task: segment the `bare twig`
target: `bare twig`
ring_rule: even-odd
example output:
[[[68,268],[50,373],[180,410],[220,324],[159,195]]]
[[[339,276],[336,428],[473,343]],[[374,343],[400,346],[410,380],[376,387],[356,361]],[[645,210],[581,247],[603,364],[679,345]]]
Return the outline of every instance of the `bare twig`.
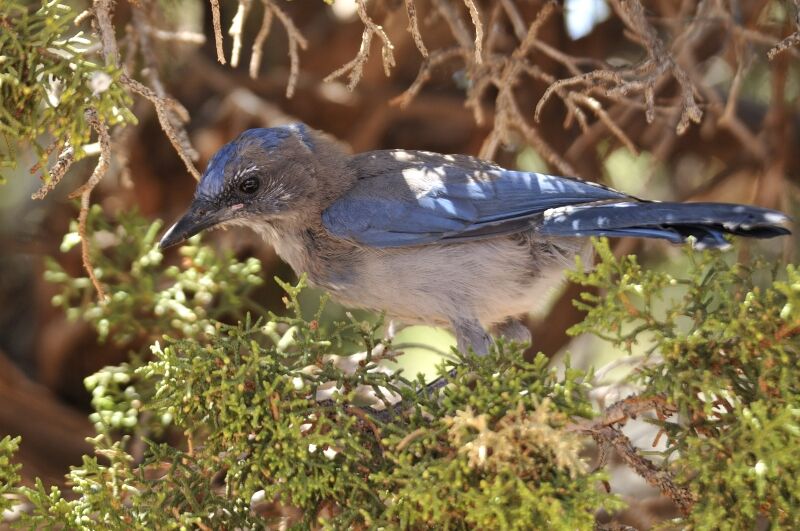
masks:
[[[264,44],[269,34],[274,16],[273,12],[270,8],[271,3],[265,0],[263,17],[261,26],[252,46],[252,50],[251,59],[249,67],[249,74],[251,78],[256,79],[262,58]]]
[[[307,41],[294,24],[291,18],[281,9],[273,3],[265,1],[265,9],[267,8],[266,3],[269,3],[270,10],[273,11],[286,30],[289,44],[290,68],[290,74],[287,82],[286,97],[290,99],[293,95],[299,75],[299,59],[298,48],[307,49]]]
[[[414,99],[425,84],[429,81],[434,69],[440,65],[452,59],[464,56],[464,50],[458,47],[440,50],[436,50],[423,61],[417,76],[413,83],[402,93],[398,96],[391,100],[391,104],[405,107]]]
[[[637,65],[617,70],[606,68],[600,68],[587,73],[576,74],[574,69],[572,77],[556,81],[549,86],[536,106],[535,119],[539,121],[543,107],[554,94],[559,94],[569,108],[571,103],[564,96],[567,92],[574,93],[578,91],[572,87],[582,87],[584,94],[595,93],[613,99],[633,93],[639,92],[643,95],[648,123],[652,123],[656,113],[655,98],[656,86],[664,73],[671,72],[680,87],[681,99],[681,116],[676,128],[678,134],[685,132],[691,122],[699,123],[703,114],[694,97],[694,86],[686,72],[675,60],[659,38],[655,30],[647,20],[642,6],[639,0],[613,0],[612,4],[631,32],[630,37],[644,47],[648,54],[648,59]],[[632,144],[622,136],[620,128],[612,126],[612,122],[605,111],[599,112],[603,108],[592,104],[590,108],[600,120],[604,122],[614,134],[630,148]],[[560,57],[544,47],[538,46],[552,56],[564,62],[564,55]]]
[[[473,45],[473,41],[465,23],[460,14],[448,0],[432,0],[432,3],[444,19],[449,26],[453,35],[460,46],[465,49],[472,49]]]
[[[230,63],[232,67],[237,67],[239,63],[240,54],[242,46],[242,33],[244,21],[253,1],[251,0],[239,0],[237,11],[232,20],[228,33],[233,39],[233,46],[232,46]]]
[[[138,37],[139,44],[146,66],[144,70],[152,89],[148,88],[127,75],[120,77],[121,82],[153,103],[162,128],[189,172],[196,180],[200,180],[200,174],[192,162],[200,157],[192,146],[183,124],[189,121],[189,114],[183,106],[168,96],[158,75],[158,66],[147,29],[148,23],[145,12],[134,6],[133,15],[133,21]]]
[[[43,155],[48,158],[57,148],[63,149],[65,143],[60,139],[56,139],[49,144],[43,151]],[[29,170],[29,173],[32,175],[36,173],[42,169],[44,163],[41,159],[33,165]]]
[[[474,0],[464,0],[475,28],[475,38],[474,42],[475,48],[475,61],[478,65],[482,63],[483,49],[483,35],[484,33],[482,24],[480,14]]]
[[[117,64],[118,58],[118,50],[112,22],[112,16],[113,0],[94,0],[92,11],[99,30],[103,53],[107,65]]]
[[[217,59],[220,64],[226,64],[226,60],[224,54],[220,9],[219,0],[210,0],[210,3],[212,15],[212,22],[214,31],[216,50]]]
[[[515,3],[511,0],[501,0],[500,3],[506,13],[506,15],[511,23],[517,38],[521,41],[524,39],[527,32],[525,23]]]
[[[614,448],[625,463],[629,466],[650,485],[656,488],[664,495],[669,497],[683,514],[689,514],[696,500],[689,489],[678,485],[672,476],[667,470],[659,468],[649,460],[642,456],[626,435],[616,427],[606,426],[584,431],[595,439],[599,445],[609,445]]]
[[[355,58],[327,76],[324,81],[329,82],[349,73],[348,88],[352,91],[360,80],[363,74],[363,68],[368,58],[370,45],[374,35],[378,35],[382,42],[382,57],[384,70],[386,77],[390,75],[391,68],[395,66],[393,51],[394,47],[382,27],[376,24],[367,14],[365,0],[356,0],[358,14],[365,27],[362,37],[360,48]]]
[[[414,0],[405,0],[405,5],[407,14],[409,21],[409,32],[411,33],[416,46],[424,58],[429,58],[429,53],[423,42],[419,27]]]
[[[73,147],[67,144],[57,157],[56,161],[49,171],[50,180],[42,186],[39,190],[32,194],[32,199],[42,199],[57,186],[74,161],[74,151]]]
[[[161,126],[176,151],[184,163],[189,172],[196,180],[200,179],[201,175],[195,167],[172,122],[172,116],[175,115],[184,121],[188,120],[188,113],[184,107],[174,99],[167,97],[160,97],[151,89],[126,75],[120,76],[120,82],[124,84],[134,92],[148,99],[154,105]]]
[[[101,302],[107,299],[105,292],[96,275],[90,258],[89,239],[87,232],[87,222],[89,213],[91,192],[107,172],[111,158],[110,147],[111,141],[107,126],[99,117],[96,109],[89,107],[85,113],[87,121],[97,134],[101,149],[100,155],[96,166],[89,180],[79,188],[70,194],[70,198],[80,197],[80,209],[78,221],[78,230],[81,240],[81,251],[83,265],[96,291]]]
[[[158,40],[200,45],[206,43],[206,38],[204,34],[190,31],[171,31],[150,27],[148,27],[148,33],[153,37]]]
[[[609,406],[600,418],[570,426],[570,430],[581,432],[593,437],[601,450],[601,462],[608,448],[614,448],[626,464],[651,485],[673,500],[684,515],[689,513],[696,500],[689,490],[677,484],[669,471],[659,468],[649,460],[642,456],[630,440],[616,425],[623,425],[630,419],[651,411],[655,412],[658,418],[662,420],[674,413],[674,409],[662,397],[646,397],[632,396]]]
[[[778,54],[792,48],[800,43],[800,0],[794,0],[795,14],[795,20],[796,30],[769,50],[767,54],[770,61],[774,59]]]

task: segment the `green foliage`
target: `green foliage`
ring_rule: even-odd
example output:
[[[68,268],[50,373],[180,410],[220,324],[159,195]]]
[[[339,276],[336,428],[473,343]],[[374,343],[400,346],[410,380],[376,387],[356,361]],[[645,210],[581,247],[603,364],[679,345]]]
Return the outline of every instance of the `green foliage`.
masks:
[[[488,356],[457,355],[449,384],[439,393],[420,392],[424,382],[389,371],[394,354],[369,322],[321,323],[324,301],[309,320],[298,302],[304,283],[284,285],[287,315],[270,314],[248,299],[248,290],[258,283],[259,263],[219,256],[194,241],[180,250],[180,265],[165,267],[154,243],[159,227],[129,213],[112,223],[93,210],[89,225],[93,242],[106,242],[105,252],[93,255],[99,277],[109,286],[110,302],[95,303],[89,282],[52,265],[48,276],[63,287],[54,302],[83,317],[109,338],[127,345],[150,344],[149,356],[103,370],[85,380],[92,394],[95,454],[70,472],[71,494],[38,483],[29,488],[18,487],[18,469],[9,462],[19,440],[0,440],[0,492],[5,508],[24,498],[33,508],[20,514],[20,525],[44,528],[62,524],[71,529],[115,529],[255,527],[284,523],[298,527],[467,528],[590,528],[597,510],[617,511],[622,501],[598,487],[606,474],[590,471],[580,454],[587,441],[573,425],[596,414],[588,398],[590,378],[567,365],[561,377],[541,354],[528,364],[516,348],[499,342]],[[687,251],[688,271],[680,276],[641,268],[634,257],[615,258],[604,241],[596,244],[601,260],[594,273],[573,272],[573,279],[602,291],[602,295],[584,294],[579,304],[589,315],[575,331],[591,331],[626,349],[644,347],[648,360],[628,378],[642,389],[641,397],[662,397],[677,413],[656,422],[669,438],[663,466],[690,490],[696,501],[681,523],[692,528],[751,528],[762,518],[783,529],[800,525],[800,387],[796,373],[800,324],[800,271],[792,265],[779,272],[757,263],[750,267],[729,263],[721,253]],[[260,320],[245,315],[229,325],[220,320],[249,305]],[[386,413],[384,398],[405,404]],[[342,350],[353,343],[364,346],[356,355]],[[68,251],[76,237],[68,234],[63,248]],[[125,323],[133,311],[139,323]]]
[[[312,319],[304,318],[299,299],[304,283],[285,285],[287,316],[278,316],[252,306],[261,319],[244,316],[235,326],[219,320],[250,303],[246,292],[257,283],[258,262],[219,256],[194,242],[181,249],[180,265],[165,267],[153,241],[160,224],[150,224],[130,213],[111,223],[94,210],[88,220],[94,248],[106,248],[92,256],[98,276],[109,287],[110,301],[96,304],[87,279],[71,277],[53,263],[47,275],[63,289],[53,302],[93,324],[103,338],[134,346],[145,340],[152,341],[149,357],[105,369],[85,379],[92,394],[95,454],[69,473],[73,495],[39,484],[31,488],[11,487],[9,492],[29,501],[33,509],[20,515],[20,525],[45,528],[60,524],[70,529],[251,528],[286,522],[297,527],[472,527],[513,528],[521,526],[568,528],[592,526],[597,508],[620,508],[618,498],[597,488],[605,473],[589,471],[580,455],[585,441],[565,426],[593,414],[584,373],[570,368],[560,377],[543,355],[526,364],[518,349],[501,344],[488,357],[460,356],[450,384],[439,393],[417,393],[424,383],[387,370],[395,353],[376,335],[377,325],[351,319],[341,323],[321,323],[324,301]],[[382,414],[368,406],[386,407],[381,398],[402,398],[404,406]],[[356,354],[342,350],[353,343],[364,347]],[[64,250],[68,252],[76,236],[66,236]],[[16,449],[13,443],[2,448],[5,457]],[[17,483],[10,469],[8,485]]]
[[[87,224],[93,239],[91,258],[97,278],[109,286],[109,301],[98,302],[95,291],[88,277],[71,278],[54,259],[47,258],[46,280],[60,285],[62,291],[53,298],[53,304],[62,308],[70,319],[82,319],[90,323],[97,331],[101,341],[111,338],[118,345],[149,343],[167,332],[188,337],[202,333],[213,334],[215,321],[225,316],[240,318],[253,304],[248,297],[253,288],[263,283],[260,263],[252,258],[243,262],[235,261],[229,253],[218,254],[209,248],[200,246],[198,236],[180,250],[182,265],[163,266],[163,253],[154,244],[163,224],[159,221],[148,223],[135,212],[123,213],[113,222],[103,217],[99,205],[91,207]],[[80,243],[77,222],[73,222],[61,245],[61,250],[67,252]],[[113,247],[113,253],[100,252],[103,247]]]
[[[13,438],[9,436],[5,436],[0,441],[0,514],[12,508],[13,502],[9,496],[13,491],[13,486],[17,484],[20,480],[19,471],[20,466],[12,462],[12,456],[17,452],[19,445],[20,437]]]
[[[753,528],[760,517],[784,528],[800,527],[800,376],[797,369],[800,359],[800,271],[790,264],[783,272],[758,261],[750,267],[729,262],[723,253],[686,251],[690,267],[683,279],[665,272],[642,269],[634,257],[615,258],[604,240],[595,246],[602,261],[592,273],[574,273],[572,277],[580,283],[602,289],[602,295],[584,294],[579,306],[588,311],[588,318],[573,331],[595,333],[629,350],[638,342],[647,343],[648,361],[630,377],[643,386],[643,396],[663,396],[678,414],[657,424],[670,437],[667,453],[672,467],[698,500],[686,522],[699,528]]]
[[[129,109],[130,97],[117,81],[121,71],[93,60],[87,50],[95,43],[80,31],[75,31],[73,24],[75,13],[73,8],[56,0],[41,0],[41,8],[34,10],[29,7],[31,2],[20,0],[0,0],[0,134],[4,139],[4,150],[0,150],[0,167],[14,167],[17,157],[15,151],[17,142],[29,143],[37,152],[40,167],[46,171],[50,155],[54,152],[58,154],[68,142],[74,151],[74,159],[81,159],[85,154],[83,149],[90,141],[91,130],[83,113],[90,107],[97,109],[99,117],[110,126],[121,123],[135,123],[136,119]]]

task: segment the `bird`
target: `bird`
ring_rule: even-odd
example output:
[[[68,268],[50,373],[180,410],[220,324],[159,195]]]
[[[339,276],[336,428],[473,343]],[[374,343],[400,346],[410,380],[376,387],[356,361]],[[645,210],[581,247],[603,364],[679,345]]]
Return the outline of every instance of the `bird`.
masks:
[[[349,154],[331,137],[300,122],[277,127],[248,129],[213,155],[198,184],[189,210],[166,231],[159,243],[162,249],[177,245],[207,228],[237,225],[255,230],[298,275],[305,274],[310,283],[323,289],[344,306],[380,311],[395,322],[449,327],[454,333],[459,351],[486,355],[494,341],[489,331],[513,340],[530,342],[530,334],[519,318],[535,310],[575,263],[575,256],[586,252],[591,236],[658,238],[674,243],[690,241],[698,248],[721,248],[730,245],[724,234],[762,238],[790,234],[787,215],[775,210],[737,204],[657,202],[639,199],[606,186],[573,178],[507,169],[473,156],[398,149]]]

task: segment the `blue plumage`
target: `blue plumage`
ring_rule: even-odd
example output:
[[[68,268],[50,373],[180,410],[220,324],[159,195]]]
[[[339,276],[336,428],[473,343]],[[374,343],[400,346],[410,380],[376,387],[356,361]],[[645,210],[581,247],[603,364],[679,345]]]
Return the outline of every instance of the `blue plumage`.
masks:
[[[531,227],[531,220],[551,209],[575,204],[609,200],[629,199],[625,194],[590,183],[542,174],[505,170],[493,167],[485,171],[465,169],[454,164],[412,165],[398,173],[387,173],[364,179],[323,213],[323,223],[332,234],[376,247],[392,247],[431,243],[440,240],[456,241],[517,232]]]
[[[246,130],[233,141],[224,145],[211,159],[195,193],[196,197],[212,199],[220,194],[226,181],[226,169],[230,163],[234,167],[241,167],[239,156],[243,147],[255,145],[265,151],[276,150],[288,138],[294,135],[302,141],[309,150],[313,150],[314,143],[309,130],[306,125],[299,122],[274,128],[259,128]]]
[[[728,244],[722,235],[726,233],[744,236],[759,237],[771,237],[790,233],[786,228],[776,225],[788,221],[787,217],[775,211],[751,206],[717,203],[622,202],[609,204],[577,206],[549,212],[545,216],[538,231],[542,234],[553,236],[627,236],[666,239],[674,243],[680,243],[693,235],[699,247],[722,247]]]
[[[332,234],[369,246],[391,248],[445,242],[458,242],[528,231],[548,236],[628,236],[665,239],[678,244],[693,235],[699,246],[720,247],[727,245],[723,233],[760,237],[770,237],[789,233],[777,224],[787,221],[786,217],[774,211],[755,207],[709,203],[685,204],[642,201],[614,190],[578,180],[535,173],[505,170],[487,164],[486,169],[466,168],[445,160],[435,166],[414,156],[414,152],[407,152],[402,168],[363,178],[323,213],[323,223]]]

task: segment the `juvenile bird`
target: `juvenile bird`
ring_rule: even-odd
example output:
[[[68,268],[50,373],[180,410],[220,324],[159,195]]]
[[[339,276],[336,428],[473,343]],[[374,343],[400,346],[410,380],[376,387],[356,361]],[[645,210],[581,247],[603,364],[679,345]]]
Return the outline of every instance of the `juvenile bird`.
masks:
[[[298,274],[306,273],[310,282],[324,289],[344,305],[379,310],[404,323],[423,323],[451,327],[460,349],[486,353],[490,345],[489,328],[515,339],[526,339],[526,330],[516,318],[535,309],[586,245],[589,236],[662,238],[678,244],[693,236],[697,247],[724,247],[724,233],[761,238],[790,234],[782,225],[789,219],[781,212],[750,206],[714,203],[686,204],[644,201],[600,185],[569,178],[504,169],[492,163],[464,155],[444,155],[424,151],[386,150],[347,155],[325,135],[299,123],[280,127],[248,130],[215,153],[202,177],[188,212],[166,232],[159,244],[163,248],[176,245],[204,229],[223,224],[245,226],[257,231]]]

